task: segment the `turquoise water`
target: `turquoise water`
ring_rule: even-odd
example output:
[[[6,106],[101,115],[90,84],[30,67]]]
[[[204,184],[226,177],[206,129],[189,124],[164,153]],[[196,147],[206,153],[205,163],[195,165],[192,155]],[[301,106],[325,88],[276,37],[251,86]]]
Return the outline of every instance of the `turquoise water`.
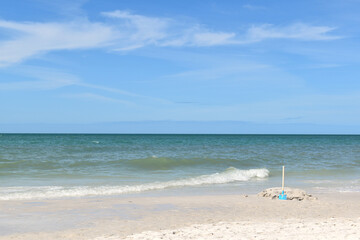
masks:
[[[214,189],[226,189],[246,191],[252,188],[256,190],[277,184],[281,175],[281,166],[286,165],[286,182],[293,185],[345,191],[360,191],[360,135],[335,136],[325,135],[153,135],[47,134],[1,134],[0,139],[0,200],[19,199],[65,197],[77,197],[99,195],[113,195],[157,191],[187,191],[193,187],[198,191],[214,191]]]

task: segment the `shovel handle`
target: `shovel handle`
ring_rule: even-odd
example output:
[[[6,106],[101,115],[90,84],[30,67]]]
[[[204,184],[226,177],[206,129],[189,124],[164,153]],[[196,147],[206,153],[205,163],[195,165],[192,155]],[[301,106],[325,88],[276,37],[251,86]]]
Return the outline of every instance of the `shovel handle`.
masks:
[[[285,166],[283,166],[282,169],[282,191],[284,191],[284,184],[285,170]]]

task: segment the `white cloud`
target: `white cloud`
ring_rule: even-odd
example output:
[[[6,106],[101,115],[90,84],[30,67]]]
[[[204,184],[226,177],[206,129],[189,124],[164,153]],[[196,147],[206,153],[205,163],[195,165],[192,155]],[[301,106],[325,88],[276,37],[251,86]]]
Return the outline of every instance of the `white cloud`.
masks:
[[[174,20],[166,18],[148,17],[129,13],[129,12],[116,10],[112,12],[103,12],[102,15],[111,18],[124,20],[125,24],[121,22],[122,30],[128,33],[128,40],[133,42],[129,45],[118,50],[131,50],[151,44],[161,46],[208,46],[228,44],[236,35],[235,33],[217,32],[211,31],[198,25],[193,25],[177,22]]]
[[[11,30],[15,33],[12,39],[0,42],[0,66],[19,62],[29,57],[50,51],[62,50],[81,49],[99,47],[108,45],[113,40],[116,38],[116,34],[111,27],[100,23],[93,23],[86,21],[79,21],[63,23],[38,23],[28,22],[22,23],[6,21],[0,21],[0,29],[3,28],[7,30]]]
[[[105,22],[92,22],[86,19],[71,21],[73,22],[47,22],[43,23],[35,22],[17,22],[0,20],[0,34],[2,29],[14,34],[7,40],[0,41],[0,66],[5,66],[23,61],[28,58],[51,51],[96,48],[108,48],[121,51],[129,51],[150,45],[162,47],[176,47],[191,46],[202,47],[206,46],[246,44],[262,41],[269,39],[281,39],[312,40],[334,40],[340,38],[339,36],[329,35],[334,28],[326,26],[315,26],[299,23],[281,27],[266,24],[257,26],[253,26],[244,32],[227,32],[211,30],[203,26],[197,24],[185,23],[171,19],[145,16],[133,14],[126,11],[103,12],[102,15],[106,17]]]
[[[112,12],[103,12],[102,15],[113,18],[121,19],[125,21],[121,26],[121,30],[127,32],[131,32],[130,36],[130,40],[140,41],[145,43],[152,43],[165,38],[169,36],[167,30],[171,24],[171,20],[164,18],[148,17],[140,15],[130,14],[129,12],[116,10]]]
[[[200,47],[209,46],[222,45],[233,44],[237,43],[235,39],[236,35],[235,33],[217,32],[211,31],[201,26],[197,25],[192,27],[181,30],[175,34],[169,35],[169,37],[163,41],[158,43],[158,45],[163,46],[171,46],[175,47],[188,46],[196,46]]]
[[[145,46],[150,44],[160,46],[196,46],[200,47],[207,46],[225,45],[232,44],[248,44],[269,39],[289,39],[315,41],[324,40],[334,40],[342,37],[328,34],[336,28],[325,26],[317,26],[301,23],[297,23],[281,27],[268,24],[264,24],[256,26],[252,26],[243,33],[216,31],[211,30],[198,24],[192,24],[180,23],[174,20],[166,18],[147,17],[145,16],[132,14],[128,12],[119,10],[111,12],[103,12],[101,15],[115,19],[120,19],[127,22],[118,24],[123,27],[122,31],[126,30],[128,37],[127,41],[132,43],[117,49],[120,50],[131,50]]]

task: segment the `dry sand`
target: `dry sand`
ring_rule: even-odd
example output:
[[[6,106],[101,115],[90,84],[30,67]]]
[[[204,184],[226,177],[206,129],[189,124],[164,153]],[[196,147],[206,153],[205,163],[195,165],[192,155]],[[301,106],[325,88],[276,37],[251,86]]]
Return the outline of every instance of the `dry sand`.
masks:
[[[298,201],[281,201],[277,199],[272,200],[254,195],[184,196],[168,197],[170,196],[148,197],[141,196],[101,198],[48,200],[40,201],[0,201],[0,239],[47,239],[85,239],[98,240],[131,239],[360,239],[360,193],[337,193],[317,195],[318,200]]]

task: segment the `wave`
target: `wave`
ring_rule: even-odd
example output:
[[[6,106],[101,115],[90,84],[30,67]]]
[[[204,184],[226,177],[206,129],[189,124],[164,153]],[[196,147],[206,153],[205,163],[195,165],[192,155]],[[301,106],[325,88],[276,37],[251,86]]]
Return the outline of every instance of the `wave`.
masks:
[[[128,166],[133,167],[140,169],[153,170],[165,170],[172,169],[178,167],[188,167],[200,165],[223,165],[228,166],[234,164],[238,164],[240,161],[233,159],[227,159],[205,158],[178,158],[162,157],[158,157],[154,155],[154,156],[146,158],[132,159],[125,162]]]
[[[223,172],[182,179],[163,182],[156,182],[137,185],[115,186],[76,186],[72,187],[56,186],[28,187],[8,187],[0,188],[0,200],[15,200],[38,199],[63,198],[64,197],[77,197],[109,195],[117,195],[131,193],[137,193],[146,191],[167,189],[167,188],[196,186],[210,184],[221,184],[239,181],[248,181],[254,178],[267,178],[270,172],[266,169],[258,169],[242,170],[231,167],[223,171]]]
[[[92,159],[62,160],[58,161],[57,159],[53,160],[47,160],[41,161],[37,160],[24,160],[12,161],[0,159],[0,168],[5,172],[19,169],[31,171],[54,170],[70,171],[74,169],[87,169],[102,168],[105,166],[112,169],[115,168],[133,168],[147,171],[168,170],[185,167],[192,167],[205,165],[208,166],[215,166],[220,167],[233,166],[245,168],[250,168],[256,165],[260,165],[255,160],[249,161],[241,161],[229,158],[188,158],[166,157],[158,157],[154,155],[154,156],[143,158],[108,160],[104,159],[100,161]]]

